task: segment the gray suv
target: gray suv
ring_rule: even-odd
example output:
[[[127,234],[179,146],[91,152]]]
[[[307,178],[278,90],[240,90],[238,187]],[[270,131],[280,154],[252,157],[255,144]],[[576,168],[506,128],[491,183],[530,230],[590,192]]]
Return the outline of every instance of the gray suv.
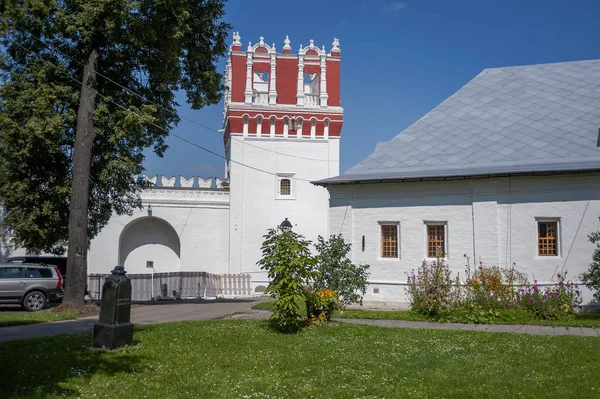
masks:
[[[16,264],[0,264],[0,304],[20,304],[29,311],[35,311],[43,309],[51,302],[58,302],[62,301],[64,295],[62,275],[56,266],[51,266],[35,264]]]

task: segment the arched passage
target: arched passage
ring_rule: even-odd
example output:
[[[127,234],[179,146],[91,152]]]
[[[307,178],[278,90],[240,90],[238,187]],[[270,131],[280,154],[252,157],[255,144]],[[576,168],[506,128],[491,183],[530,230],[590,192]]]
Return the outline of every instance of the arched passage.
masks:
[[[180,271],[180,256],[181,246],[178,234],[168,222],[160,218],[149,216],[136,219],[125,226],[120,236],[119,243],[119,264],[124,265],[127,272],[131,274],[140,273],[148,273],[153,271],[147,267],[147,262],[152,261],[156,272]]]

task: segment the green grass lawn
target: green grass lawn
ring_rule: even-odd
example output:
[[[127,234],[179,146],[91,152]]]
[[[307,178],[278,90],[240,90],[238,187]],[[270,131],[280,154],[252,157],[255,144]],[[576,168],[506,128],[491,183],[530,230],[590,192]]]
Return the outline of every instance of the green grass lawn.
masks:
[[[336,311],[332,316],[337,318],[360,319],[401,320],[412,321],[432,321],[430,318],[407,310],[391,311],[354,309],[349,309],[341,311]],[[556,326],[579,327],[600,327],[600,313],[582,313],[573,315],[571,317],[560,320],[542,320],[527,318],[519,318],[512,320],[496,320],[493,324],[518,324],[541,325]],[[273,310],[274,301],[268,301],[253,306],[254,309]],[[304,302],[297,304],[301,309],[302,314],[306,314]]]
[[[34,312],[20,311],[6,310],[0,308],[0,327],[20,325],[41,323],[66,320],[72,320],[76,318],[78,314],[75,310],[57,312],[52,309],[47,309]]]
[[[25,311],[17,307],[0,306],[0,327],[23,325],[68,320],[73,320],[79,317],[96,314],[98,313],[98,307],[94,305],[86,305],[77,309],[51,308],[33,312]]]
[[[151,398],[366,398],[434,397],[457,398],[470,397],[505,398],[524,397],[589,398],[598,397],[600,381],[596,375],[600,365],[600,338],[429,330],[399,329],[334,323],[320,328],[308,328],[295,335],[278,334],[269,329],[265,320],[221,320],[202,322],[188,322],[136,327],[134,338],[136,345],[113,352],[95,351],[88,348],[92,340],[91,333],[21,341],[0,344],[0,383],[2,398],[68,397]]]

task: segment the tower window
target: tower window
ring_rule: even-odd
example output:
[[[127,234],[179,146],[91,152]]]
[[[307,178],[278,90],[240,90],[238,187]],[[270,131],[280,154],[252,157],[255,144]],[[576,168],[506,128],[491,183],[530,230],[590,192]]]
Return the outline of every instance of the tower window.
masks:
[[[274,116],[273,115],[270,119],[270,136],[274,137],[275,136],[276,124],[276,117]]]
[[[260,137],[262,132],[262,123],[263,119],[262,116],[258,115],[256,121],[256,135]]]
[[[291,183],[290,179],[285,178],[280,180],[280,195],[284,195],[288,196],[291,195]]]
[[[295,184],[294,173],[277,173],[277,186],[276,199],[285,200],[295,200],[295,190],[296,192]]]

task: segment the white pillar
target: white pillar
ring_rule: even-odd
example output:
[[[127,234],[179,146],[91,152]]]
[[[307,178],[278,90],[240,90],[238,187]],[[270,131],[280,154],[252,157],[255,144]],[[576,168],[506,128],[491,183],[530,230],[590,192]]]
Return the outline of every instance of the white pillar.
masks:
[[[320,61],[320,107],[328,107],[328,97],[326,85],[326,57],[327,57],[326,53],[324,45],[321,52]]]
[[[269,104],[274,106],[277,102],[276,79],[276,53],[275,46],[274,42],[271,49],[270,60],[270,72],[269,95]]]
[[[304,58],[303,54],[298,54],[298,70],[297,93],[297,105],[302,106],[304,105]],[[302,45],[300,50],[302,52]]]
[[[247,60],[246,64],[247,68],[246,78],[245,99],[245,103],[249,104],[252,103],[253,91],[253,78],[252,74],[253,58],[253,53],[250,51],[252,50],[251,43],[249,43],[247,55]]]

